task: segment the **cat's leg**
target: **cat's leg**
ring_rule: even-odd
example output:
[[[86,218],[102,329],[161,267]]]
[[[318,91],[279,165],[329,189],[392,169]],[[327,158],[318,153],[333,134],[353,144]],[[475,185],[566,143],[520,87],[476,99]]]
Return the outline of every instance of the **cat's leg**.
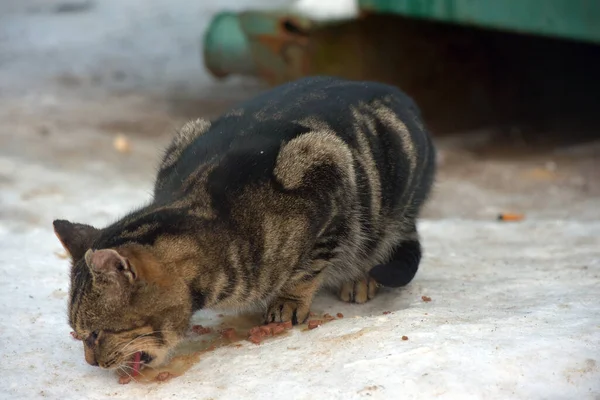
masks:
[[[309,315],[310,309],[314,296],[321,284],[321,273],[316,276],[309,276],[289,284],[285,286],[279,296],[274,299],[269,306],[265,315],[265,323],[291,321],[293,325],[300,324],[306,321]]]
[[[362,304],[374,298],[377,292],[377,282],[371,277],[366,276],[363,278],[358,280],[346,282],[341,285],[338,295],[339,295],[340,299],[346,302]]]
[[[421,258],[421,246],[416,234],[414,238],[400,243],[395,249],[391,257],[386,263],[377,265],[372,268],[369,273],[370,277],[374,279],[380,285],[394,288],[404,286],[411,282],[417,272]]]
[[[368,277],[357,280],[345,282],[341,285],[338,295],[342,301],[354,303],[363,303],[375,297],[378,286],[384,286],[394,288],[404,286],[411,282],[417,272],[421,258],[421,246],[415,229],[411,238],[400,243],[395,247],[393,252],[388,261],[382,264],[375,265],[369,272]]]

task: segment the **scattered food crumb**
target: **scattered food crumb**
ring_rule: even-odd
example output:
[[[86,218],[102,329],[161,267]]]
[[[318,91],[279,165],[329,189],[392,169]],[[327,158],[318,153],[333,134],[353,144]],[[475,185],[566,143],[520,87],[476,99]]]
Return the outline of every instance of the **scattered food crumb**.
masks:
[[[169,372],[165,371],[158,374],[155,379],[158,381],[165,381],[171,378],[172,376]]]
[[[257,335],[250,335],[248,339],[249,341],[255,344],[260,344],[262,341],[262,337]]]
[[[315,315],[316,314],[311,311],[309,313],[310,318],[311,317],[314,317]]]
[[[276,325],[278,326],[273,327],[272,332],[273,335],[278,335],[282,333],[286,330],[285,327],[281,325]]]
[[[374,385],[372,386],[368,386],[356,392],[360,394],[365,393],[369,396],[370,396],[370,394],[369,392],[378,390],[379,388],[378,386]]]
[[[339,318],[343,318],[345,316],[341,313],[338,313],[335,315]]]
[[[502,213],[498,215],[497,220],[501,221],[512,222],[516,222],[521,221],[525,218],[524,214],[516,213]]]
[[[335,317],[331,316],[331,315],[327,313],[323,315],[323,318],[326,320],[330,321],[335,319]]]
[[[409,338],[406,336],[402,336],[402,338],[400,338],[404,341],[407,341]]]
[[[262,336],[268,336],[272,334],[272,327],[268,325],[264,326],[262,326],[259,328],[260,330],[263,334]]]
[[[237,333],[235,329],[233,328],[226,328],[228,329],[224,329],[220,332],[222,336],[222,337],[226,338],[231,341],[236,341],[237,339]]]
[[[260,336],[258,337],[264,336],[264,334],[262,330],[261,331],[260,326],[258,326],[250,329],[249,334],[251,336]]]
[[[422,301],[426,302],[430,302],[432,301],[431,297],[427,296],[421,296]]]
[[[266,325],[258,326],[251,328],[248,334],[248,340],[255,344],[259,344],[268,337],[273,336],[279,335],[283,333],[287,330],[292,328],[292,323],[290,321],[283,323],[277,323],[273,322]]]
[[[191,329],[193,330],[191,331],[198,335],[202,335],[207,334],[212,332],[212,328],[208,327],[204,327],[201,325],[193,325]]]
[[[535,168],[531,169],[524,174],[529,178],[540,181],[548,181],[557,179],[559,176],[557,172],[555,167],[550,166],[550,168],[546,167],[547,168]]]
[[[387,315],[391,313],[391,311],[385,311],[384,310],[383,315]]]
[[[131,150],[131,145],[129,140],[123,135],[117,135],[113,141],[113,145],[116,150],[121,153],[129,153]]]
[[[314,329],[321,325],[322,325],[323,321],[321,320],[309,320],[308,323],[308,329]]]

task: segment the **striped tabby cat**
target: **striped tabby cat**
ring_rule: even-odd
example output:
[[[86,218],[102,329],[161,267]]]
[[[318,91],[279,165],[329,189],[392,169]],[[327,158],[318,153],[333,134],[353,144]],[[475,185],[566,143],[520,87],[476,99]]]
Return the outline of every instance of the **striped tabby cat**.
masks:
[[[155,184],[153,200],[104,229],[62,220],[53,221],[55,232],[72,259],[70,297],[68,309],[69,323],[84,345],[86,362],[108,369],[130,365],[160,365],[187,331],[192,313],[204,308],[240,311],[262,308],[265,322],[305,322],[315,293],[324,286],[335,289],[343,301],[363,303],[375,296],[378,285],[397,287],[408,284],[416,273],[422,255],[415,222],[430,191],[435,176],[435,151],[415,103],[398,89],[380,83],[349,81],[325,77],[310,77],[279,86],[244,103],[214,121],[198,120],[185,124],[166,151]]]

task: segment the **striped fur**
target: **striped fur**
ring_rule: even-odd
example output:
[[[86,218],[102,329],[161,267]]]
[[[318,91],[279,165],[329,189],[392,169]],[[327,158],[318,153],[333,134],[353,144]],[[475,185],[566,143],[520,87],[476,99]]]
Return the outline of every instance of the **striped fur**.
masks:
[[[242,311],[257,308],[265,310],[265,321],[305,321],[314,295],[322,287],[334,288],[343,300],[361,303],[374,296],[378,285],[397,287],[409,283],[416,273],[422,253],[415,222],[430,191],[435,175],[435,151],[415,103],[398,89],[382,84],[314,76],[283,85],[235,107],[227,114],[213,121],[196,120],[184,125],[167,150],[158,173],[152,202],[103,229],[55,220],[55,231],[73,258],[69,322],[78,335],[85,338],[86,360],[106,368],[124,364],[133,353],[118,350],[121,345],[142,336],[137,350],[144,351],[147,363],[160,364],[185,332],[193,312],[205,308]]]

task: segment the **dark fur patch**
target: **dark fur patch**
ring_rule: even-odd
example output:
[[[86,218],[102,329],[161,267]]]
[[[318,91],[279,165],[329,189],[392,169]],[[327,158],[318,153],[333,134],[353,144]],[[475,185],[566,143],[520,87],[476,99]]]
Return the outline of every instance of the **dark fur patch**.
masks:
[[[421,247],[419,241],[406,241],[396,248],[391,258],[387,263],[374,266],[369,273],[379,284],[390,287],[399,287],[404,286],[411,282],[416,274],[421,258]]]

